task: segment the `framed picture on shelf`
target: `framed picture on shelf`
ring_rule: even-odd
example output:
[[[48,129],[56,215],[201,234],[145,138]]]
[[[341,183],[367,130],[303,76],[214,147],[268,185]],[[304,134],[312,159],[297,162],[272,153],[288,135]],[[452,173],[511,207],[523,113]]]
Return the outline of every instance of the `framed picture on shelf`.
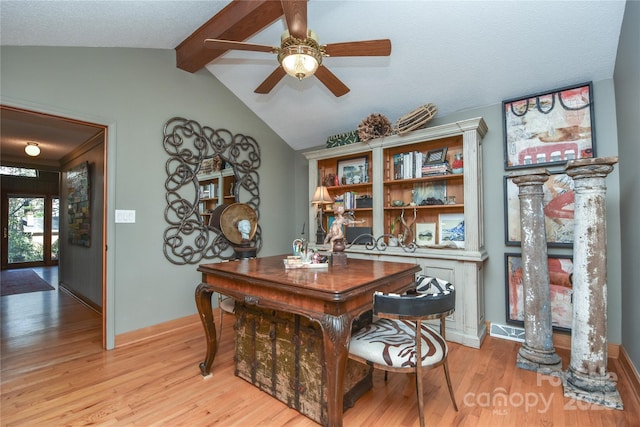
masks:
[[[366,156],[337,161],[337,171],[340,184],[356,184],[368,182],[368,157]]]
[[[573,261],[571,256],[555,255],[549,255],[548,264],[550,280],[550,293],[552,317],[552,326],[554,330],[570,331],[572,324],[572,287]],[[507,323],[524,326],[524,305],[523,272],[522,259],[520,254],[512,253],[505,253],[506,315]]]
[[[432,245],[436,243],[436,223],[416,223],[416,241],[415,243],[419,246],[425,246]]]
[[[414,184],[412,199],[413,203],[418,206],[433,205],[442,205],[446,203],[446,180],[439,180],[437,181],[432,181]]]
[[[574,202],[575,198],[573,180],[567,174],[561,173],[550,174],[549,178],[543,185],[543,194],[544,216],[547,245],[551,247],[572,247],[574,239]],[[505,244],[509,246],[519,246],[521,242],[521,236],[519,190],[512,177],[504,176],[505,210]]]
[[[575,86],[562,88],[503,101],[503,120],[505,143],[505,169],[511,169],[562,164],[569,160],[596,157],[592,83],[588,82]]]
[[[425,163],[428,164],[440,163],[445,162],[446,159],[447,147],[437,149],[428,151],[426,157]]]
[[[445,214],[439,214],[439,223],[438,244],[445,245],[452,243],[454,243],[457,248],[464,248],[464,239],[465,235],[464,222],[464,214],[460,213],[449,213]]]

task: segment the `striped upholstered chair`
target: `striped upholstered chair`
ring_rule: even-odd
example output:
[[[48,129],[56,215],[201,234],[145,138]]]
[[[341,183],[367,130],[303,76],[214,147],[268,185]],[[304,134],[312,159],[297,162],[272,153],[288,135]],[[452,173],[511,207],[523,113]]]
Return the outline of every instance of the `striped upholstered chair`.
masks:
[[[415,373],[420,425],[424,427],[424,412],[422,374],[424,369],[429,369],[443,365],[450,396],[455,410],[458,410],[449,374],[447,362],[448,348],[445,338],[445,318],[455,311],[455,291],[454,286],[440,279],[420,276],[411,291],[401,295],[393,294],[374,293],[374,322],[354,333],[351,338],[349,350],[350,358],[386,371]],[[431,319],[440,319],[439,332],[422,321]],[[416,363],[416,355],[420,355],[421,363]]]

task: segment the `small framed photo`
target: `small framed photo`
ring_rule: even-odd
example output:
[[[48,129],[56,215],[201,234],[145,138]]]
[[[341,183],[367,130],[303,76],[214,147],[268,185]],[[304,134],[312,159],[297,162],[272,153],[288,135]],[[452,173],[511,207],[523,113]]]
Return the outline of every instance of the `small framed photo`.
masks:
[[[416,244],[419,246],[425,246],[434,245],[436,242],[436,223],[416,223]]]
[[[570,331],[572,324],[572,291],[573,261],[571,256],[554,255],[548,257],[548,264],[550,283],[550,290],[552,318],[552,326],[554,330]],[[506,319],[508,324],[524,325],[524,296],[522,259],[520,254],[512,253],[505,253]]]
[[[596,157],[592,83],[588,82],[575,86],[571,86],[503,101],[503,119],[505,143],[505,170],[512,169],[561,164],[565,164],[568,160]]]
[[[446,159],[447,147],[428,151],[426,157],[425,164],[430,164],[441,163],[445,162]]]
[[[445,245],[453,242],[457,248],[464,248],[465,229],[464,224],[464,214],[454,213],[449,214],[439,214],[439,223],[438,244]]]
[[[343,184],[356,184],[368,182],[368,156],[354,158],[341,160],[337,161],[337,171],[340,183]]]
[[[572,247],[574,239],[574,181],[565,173],[553,173],[543,185],[543,194],[544,216],[547,246],[552,247]],[[504,204],[505,214],[505,245],[510,246],[520,246],[521,242],[519,188],[513,181],[513,177],[504,176],[504,188],[505,200]]]

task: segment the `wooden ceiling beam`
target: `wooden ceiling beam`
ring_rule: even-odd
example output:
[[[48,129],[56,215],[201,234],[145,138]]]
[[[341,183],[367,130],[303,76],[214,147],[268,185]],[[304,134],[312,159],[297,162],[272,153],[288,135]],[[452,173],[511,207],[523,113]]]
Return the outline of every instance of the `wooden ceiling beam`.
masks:
[[[243,0],[234,0],[228,5],[176,47],[176,64],[179,69],[194,73],[227,51],[220,49],[209,49],[205,47],[204,40],[208,38],[238,41],[243,41],[272,23],[283,15],[282,2],[270,0],[251,1]]]

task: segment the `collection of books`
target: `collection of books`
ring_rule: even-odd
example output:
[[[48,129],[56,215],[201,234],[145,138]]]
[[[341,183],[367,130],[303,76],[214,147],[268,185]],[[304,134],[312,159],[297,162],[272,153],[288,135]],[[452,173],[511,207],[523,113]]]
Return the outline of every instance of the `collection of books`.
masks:
[[[343,205],[345,210],[351,210],[356,208],[356,201],[357,193],[348,191],[340,195],[335,198],[335,203]]]
[[[217,197],[218,191],[218,184],[213,182],[210,183],[201,185],[200,184],[199,193],[199,198],[201,199],[205,199]]]
[[[423,165],[422,168],[422,177],[434,175],[440,175],[452,173],[451,165],[446,161],[442,162]]]
[[[451,168],[449,164],[446,160],[441,162],[434,163],[430,162],[426,162],[427,157],[425,153],[417,151],[395,154],[393,158],[393,179],[404,179],[419,178],[434,175],[441,175],[451,173]]]

